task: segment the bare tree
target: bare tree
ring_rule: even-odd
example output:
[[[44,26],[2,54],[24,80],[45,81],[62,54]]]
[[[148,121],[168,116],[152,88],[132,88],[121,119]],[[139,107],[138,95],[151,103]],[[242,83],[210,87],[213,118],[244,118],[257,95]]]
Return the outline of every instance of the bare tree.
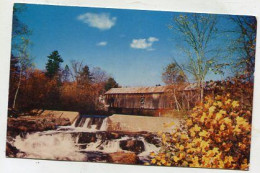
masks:
[[[183,64],[179,64],[182,69],[190,74],[196,82],[198,86],[200,93],[200,101],[203,102],[204,90],[204,84],[206,76],[210,70],[216,72],[214,73],[220,72],[221,65],[217,63],[217,58],[219,58],[220,52],[218,48],[211,45],[212,39],[213,41],[217,30],[216,26],[217,20],[216,16],[208,14],[209,15],[203,14],[195,14],[191,15],[184,15],[186,16],[181,15],[175,18],[174,19],[174,23],[170,27],[170,29],[173,29],[178,32],[183,39],[186,46],[182,49],[188,59],[187,58],[187,63]],[[177,64],[179,63],[176,61]]]
[[[229,47],[229,51],[232,53],[236,53],[235,52],[239,54],[238,58],[234,60],[233,66],[236,70],[237,72],[241,74],[241,73],[246,74],[250,81],[251,79],[252,81],[255,67],[255,59],[256,37],[256,31],[257,25],[256,18],[252,16],[231,16],[230,18],[233,23],[235,24],[235,28],[233,30],[227,31],[225,32],[231,33],[236,35],[236,38],[232,39]]]
[[[171,92],[167,94],[173,95],[172,96],[175,104],[178,111],[182,109],[183,109],[181,105],[178,100],[177,96],[177,92],[179,89],[179,87],[183,86],[187,81],[187,77],[183,70],[182,69],[177,63],[173,62],[166,66],[163,73],[162,74],[162,78],[164,83],[168,85],[169,85],[170,91]]]
[[[29,55],[28,50],[27,50],[30,43],[29,39],[22,37],[21,39],[22,41],[17,48],[18,55],[17,59],[18,58],[19,77],[19,78],[17,86],[14,97],[12,108],[15,109],[16,103],[17,98],[18,94],[21,84],[23,75],[28,67],[32,65],[31,62],[30,56]]]
[[[109,75],[103,70],[99,67],[94,67],[91,72],[91,73],[93,79],[93,83],[102,83],[106,82],[109,78]]]

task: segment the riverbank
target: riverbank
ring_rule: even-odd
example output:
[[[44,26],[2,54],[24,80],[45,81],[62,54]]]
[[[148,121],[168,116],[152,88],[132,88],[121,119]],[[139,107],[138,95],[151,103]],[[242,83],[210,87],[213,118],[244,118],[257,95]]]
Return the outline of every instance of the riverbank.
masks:
[[[30,115],[26,115],[20,116],[16,118],[12,117],[8,117],[7,130],[7,136],[11,136],[13,137],[20,134],[24,133],[33,132],[37,132],[56,129],[59,126],[66,126],[71,125],[79,116],[79,112],[61,111],[46,110],[44,111],[34,111],[31,113],[35,116]]]
[[[6,157],[31,158],[40,159],[63,160],[98,162],[118,163],[129,164],[143,164],[148,161],[150,152],[158,152],[161,147],[161,140],[157,132],[169,132],[175,130],[179,127],[180,118],[158,117],[151,117],[135,115],[131,115],[115,114],[111,116],[102,116],[80,115],[74,112],[58,111],[46,111],[34,116],[21,116],[17,118],[8,118],[8,137],[6,149]]]

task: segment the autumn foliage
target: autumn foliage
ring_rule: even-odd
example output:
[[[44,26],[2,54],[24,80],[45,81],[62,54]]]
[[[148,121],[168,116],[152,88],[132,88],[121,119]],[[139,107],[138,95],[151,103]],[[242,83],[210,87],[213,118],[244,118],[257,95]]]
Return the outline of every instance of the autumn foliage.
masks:
[[[151,153],[151,162],[146,164],[172,166],[195,167],[216,168],[237,169],[246,170],[249,166],[249,159],[251,131],[251,109],[246,106],[242,105],[239,101],[231,99],[231,94],[228,93],[223,95],[218,95],[214,97],[208,95],[205,99],[205,103],[194,107],[189,116],[183,125],[183,129],[179,129],[171,133],[163,133],[161,134],[163,146],[159,153]]]

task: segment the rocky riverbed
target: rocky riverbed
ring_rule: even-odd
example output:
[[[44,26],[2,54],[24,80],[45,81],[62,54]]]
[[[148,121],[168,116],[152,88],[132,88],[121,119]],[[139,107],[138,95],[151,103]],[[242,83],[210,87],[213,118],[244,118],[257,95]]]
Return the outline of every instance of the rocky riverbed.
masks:
[[[6,149],[6,153],[7,157],[29,158],[44,159],[80,161],[101,162],[131,164],[143,164],[148,161],[149,161],[151,152],[159,152],[161,145],[161,141],[154,129],[149,130],[145,125],[149,122],[156,127],[155,124],[159,126],[162,129],[168,131],[169,129],[167,123],[171,122],[170,120],[163,118],[159,118],[157,119],[153,117],[149,119],[149,117],[137,118],[139,128],[131,129],[130,127],[134,122],[134,117],[128,117],[127,115],[105,116],[100,116],[80,115],[72,125],[70,120],[65,118],[48,116],[38,117],[28,117],[10,118],[8,121],[8,135]],[[144,131],[140,129],[146,129]]]

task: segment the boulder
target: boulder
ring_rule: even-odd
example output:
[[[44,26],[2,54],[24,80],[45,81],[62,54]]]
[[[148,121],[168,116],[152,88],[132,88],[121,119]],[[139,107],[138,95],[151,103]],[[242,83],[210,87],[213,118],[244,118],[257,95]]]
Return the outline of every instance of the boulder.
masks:
[[[143,142],[139,140],[134,140],[130,139],[128,140],[124,140],[120,141],[120,148],[124,150],[131,151],[139,154],[140,153],[144,151],[145,147],[144,148],[144,144]]]
[[[56,118],[50,117],[32,116],[20,116],[22,117],[14,118],[8,118],[8,123],[7,132],[8,136],[13,136],[13,137],[22,133],[32,132],[36,132],[48,130],[53,130],[57,128],[57,126],[64,126],[69,125],[71,124],[69,120],[70,119],[62,118]]]
[[[147,134],[149,135],[145,135],[144,137],[147,142],[156,146],[156,147],[160,147],[161,145],[161,141],[158,137],[158,136],[151,134]]]
[[[12,157],[12,158],[17,156],[17,155],[20,151],[18,149],[8,142],[6,144],[6,156],[8,157]]]
[[[96,142],[97,140],[96,134],[94,133],[86,133],[82,132],[84,133],[80,133],[78,141],[78,143],[82,144],[83,143],[87,143]]]
[[[114,153],[109,153],[108,156],[108,162],[113,163],[128,164],[136,164],[138,162],[138,158],[136,154],[132,152],[128,153],[122,152],[116,152]]]

